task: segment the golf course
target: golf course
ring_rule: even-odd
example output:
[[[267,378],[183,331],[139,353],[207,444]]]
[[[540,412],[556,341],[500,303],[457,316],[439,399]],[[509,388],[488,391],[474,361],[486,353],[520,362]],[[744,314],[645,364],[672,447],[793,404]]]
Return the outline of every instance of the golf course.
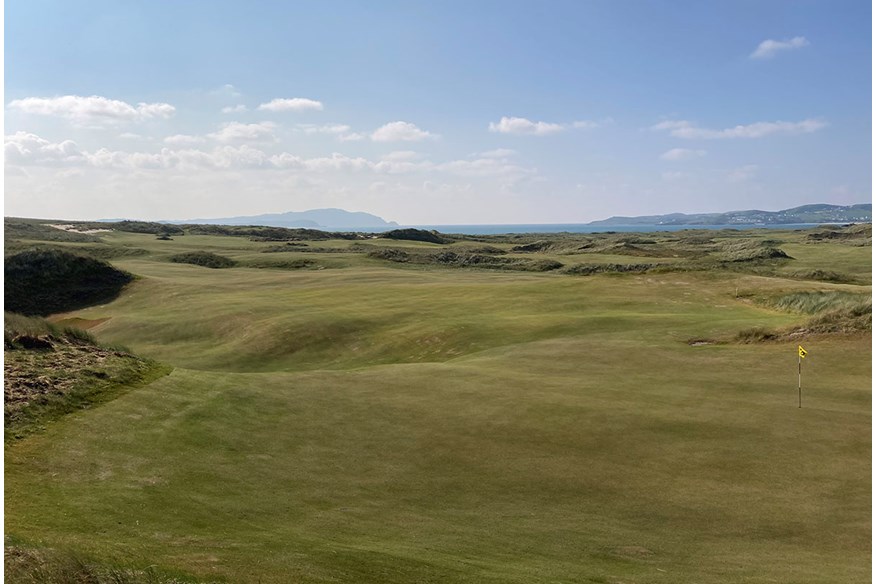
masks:
[[[266,234],[253,229],[111,224],[92,235],[47,226],[54,221],[6,219],[7,311],[10,305],[9,263],[17,253],[51,253],[92,258],[132,276],[96,302],[26,314],[45,317],[48,333],[31,332],[29,338],[49,338],[54,350],[6,345],[6,376],[56,379],[58,366],[41,361],[75,349],[92,356],[84,370],[104,386],[77,406],[47,413],[31,398],[27,425],[10,425],[8,386],[5,455],[6,582],[379,583],[858,583],[871,579],[871,226],[822,226],[805,229],[685,230],[675,232],[466,236],[400,229],[391,236],[286,229]],[[15,318],[7,313],[7,337],[24,340]],[[89,572],[92,580],[61,579],[65,570]]]

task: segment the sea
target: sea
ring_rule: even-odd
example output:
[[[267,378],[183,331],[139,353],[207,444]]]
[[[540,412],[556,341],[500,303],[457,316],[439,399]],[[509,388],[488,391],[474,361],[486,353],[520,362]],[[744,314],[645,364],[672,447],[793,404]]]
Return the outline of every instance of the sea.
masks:
[[[702,230],[720,230],[725,229],[738,230],[761,229],[791,230],[812,228],[825,223],[816,224],[743,224],[721,225],[666,225],[662,224],[642,225],[543,224],[499,224],[477,225],[424,225],[394,226],[383,228],[364,228],[360,229],[346,228],[333,230],[340,231],[356,231],[376,233],[405,228],[432,230],[447,234],[480,235],[553,233],[577,233],[636,232],[643,233],[663,231]]]

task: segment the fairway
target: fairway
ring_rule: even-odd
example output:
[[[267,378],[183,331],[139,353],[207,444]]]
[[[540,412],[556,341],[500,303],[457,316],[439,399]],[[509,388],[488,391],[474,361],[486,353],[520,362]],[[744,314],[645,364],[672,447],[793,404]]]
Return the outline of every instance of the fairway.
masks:
[[[385,582],[804,583],[869,581],[871,524],[871,343],[869,333],[815,334],[756,343],[734,342],[738,332],[749,329],[788,330],[809,320],[805,314],[779,310],[763,300],[799,291],[870,292],[870,286],[803,279],[794,271],[823,269],[869,280],[871,247],[806,242],[804,233],[780,232],[793,259],[775,268],[670,270],[585,276],[389,263],[347,248],[350,241],[307,243],[335,251],[261,253],[272,244],[231,237],[188,235],[163,242],[148,234],[111,233],[99,245],[115,249],[112,264],[139,277],[113,302],[53,317],[58,322],[85,323],[101,342],[124,344],[140,355],[173,366],[173,373],[94,408],[68,416],[6,447],[5,527],[7,536],[22,544],[74,551],[93,558],[180,571],[201,582]],[[209,251],[235,260],[236,268],[214,269],[167,261],[173,253]],[[805,344],[802,410],[797,407],[797,343]],[[546,252],[538,259],[580,262],[585,257]],[[431,244],[392,242],[393,248],[439,249]],[[304,269],[283,268],[282,261],[312,260]],[[614,262],[616,256],[594,254],[591,262]],[[278,262],[274,268],[254,267],[260,261]]]

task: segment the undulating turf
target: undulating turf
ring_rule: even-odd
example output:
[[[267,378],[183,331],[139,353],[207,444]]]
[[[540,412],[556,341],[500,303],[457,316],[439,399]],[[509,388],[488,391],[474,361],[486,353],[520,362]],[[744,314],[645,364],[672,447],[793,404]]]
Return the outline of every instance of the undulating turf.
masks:
[[[185,235],[158,242],[151,234],[111,234],[101,243],[148,250],[148,255],[122,255],[112,263],[140,277],[114,302],[55,318],[80,318],[100,341],[116,343],[175,367],[172,374],[21,440],[6,451],[6,532],[27,545],[68,550],[230,582],[537,582],[668,583],[867,582],[870,578],[871,347],[869,334],[803,336],[750,344],[727,343],[738,331],[758,326],[780,331],[811,317],[754,300],[803,292],[870,292],[870,287],[786,278],[796,261],[806,269],[837,269],[863,279],[870,278],[869,248],[844,246],[842,242],[805,243],[805,234],[788,233],[781,248],[795,258],[757,272],[733,269],[583,276],[388,264],[361,253],[259,252],[272,244],[239,238]],[[239,267],[220,270],[170,263],[170,254],[207,250],[234,259]],[[313,260],[324,268],[276,269],[245,267],[247,259],[279,255]],[[803,372],[803,409],[797,407],[797,343],[809,350]],[[351,241],[319,242],[313,246],[346,248]],[[528,254],[570,263],[568,254]],[[435,244],[367,241],[368,245]]]

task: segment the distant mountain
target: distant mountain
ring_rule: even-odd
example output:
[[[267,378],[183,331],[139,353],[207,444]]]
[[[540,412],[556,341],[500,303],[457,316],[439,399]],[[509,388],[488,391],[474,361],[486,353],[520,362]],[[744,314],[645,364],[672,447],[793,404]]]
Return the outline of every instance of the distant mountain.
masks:
[[[715,225],[825,223],[872,222],[872,203],[845,206],[822,204],[811,204],[774,212],[757,210],[735,211],[723,213],[691,214],[676,213],[661,215],[626,217],[616,216],[608,219],[590,222],[589,225]]]
[[[259,225],[276,227],[297,228],[361,229],[366,228],[383,228],[399,226],[395,221],[388,222],[378,216],[363,212],[351,212],[340,209],[331,208],[327,209],[318,209],[299,212],[289,212],[274,214],[265,214],[253,216],[244,216],[225,218],[193,219],[182,221],[168,221],[168,223],[179,224],[247,225]]]

